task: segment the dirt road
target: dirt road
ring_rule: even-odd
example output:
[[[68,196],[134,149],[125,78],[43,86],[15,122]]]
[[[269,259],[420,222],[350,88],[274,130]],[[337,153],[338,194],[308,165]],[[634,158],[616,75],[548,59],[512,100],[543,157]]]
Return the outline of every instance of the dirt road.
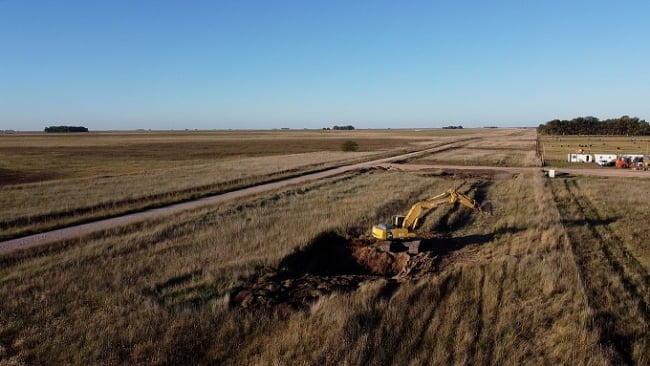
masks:
[[[0,255],[21,249],[25,249],[49,243],[83,236],[96,232],[123,226],[147,220],[215,204],[234,199],[285,187],[329,177],[355,170],[376,167],[409,171],[438,169],[469,170],[486,170],[501,171],[513,173],[525,171],[540,171],[540,167],[505,167],[483,166],[442,165],[400,164],[392,162],[405,160],[424,154],[428,154],[448,150],[454,144],[447,144],[425,149],[419,151],[371,161],[343,166],[324,171],[251,187],[190,201],[121,216],[73,226],[0,242]],[[560,174],[599,176],[608,177],[631,177],[650,178],[650,172],[603,168],[591,169],[581,169],[559,168],[555,171]]]
[[[537,167],[512,167],[490,166],[475,166],[436,164],[432,165],[420,164],[406,164],[385,163],[375,165],[387,169],[393,169],[405,171],[432,170],[438,169],[443,170],[447,169],[452,170],[489,170],[513,173],[525,171],[539,171],[543,168]],[[587,176],[612,177],[627,177],[650,178],[650,172],[611,168],[552,168],[546,167],[542,169],[546,171],[550,169],[554,169],[558,176],[564,175]]]
[[[147,220],[219,203],[233,199],[247,196],[293,185],[325,178],[351,171],[375,166],[391,162],[404,160],[422,155],[448,150],[460,144],[476,138],[471,138],[443,144],[413,152],[375,160],[338,167],[324,171],[241,189],[225,193],[185,202],[125,215],[72,226],[0,242],[0,255],[20,249],[25,249],[49,243],[84,236],[96,232],[123,226]]]

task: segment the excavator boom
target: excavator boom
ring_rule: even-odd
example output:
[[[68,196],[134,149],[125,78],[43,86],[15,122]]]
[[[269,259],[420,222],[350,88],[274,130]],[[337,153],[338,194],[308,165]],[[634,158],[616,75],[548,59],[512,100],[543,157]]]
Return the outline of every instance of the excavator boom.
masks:
[[[452,204],[459,203],[469,208],[482,212],[481,208],[477,202],[464,194],[457,192],[454,188],[423,201],[418,202],[413,205],[405,216],[394,216],[393,220],[393,224],[385,224],[375,225],[372,230],[372,234],[375,238],[383,240],[400,239],[412,238],[416,236],[414,231],[417,226],[419,219],[430,210],[445,204]]]

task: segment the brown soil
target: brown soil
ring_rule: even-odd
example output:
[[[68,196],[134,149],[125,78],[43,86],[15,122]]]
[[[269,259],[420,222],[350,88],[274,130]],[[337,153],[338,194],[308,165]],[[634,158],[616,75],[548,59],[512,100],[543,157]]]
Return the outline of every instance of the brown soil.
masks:
[[[393,276],[399,274],[405,270],[410,258],[408,254],[402,253],[392,253],[382,251],[375,247],[369,246],[355,246],[352,250],[352,256],[361,267],[366,271],[378,276]]]
[[[409,254],[386,252],[370,245],[374,242],[364,239],[349,240],[331,232],[321,234],[303,249],[295,251],[282,260],[278,269],[272,270],[268,269],[257,278],[251,278],[245,286],[234,291],[231,298],[231,304],[247,308],[260,308],[283,314],[291,310],[303,309],[322,296],[335,292],[345,292],[354,291],[363,282],[392,277],[405,271],[409,262]]]
[[[467,257],[467,253],[457,251],[469,245],[482,243],[491,239],[477,236],[454,239],[435,237],[421,240],[419,253],[413,255],[407,254],[407,249],[403,244],[396,242],[384,245],[378,244],[374,240],[362,238],[348,239],[331,232],[321,234],[303,249],[295,251],[283,259],[277,269],[267,269],[247,280],[245,285],[234,290],[231,295],[231,305],[254,310],[265,310],[283,316],[293,311],[304,309],[321,297],[337,292],[354,292],[362,283],[385,278],[393,287],[404,281],[417,279],[424,275],[438,272],[447,266]]]

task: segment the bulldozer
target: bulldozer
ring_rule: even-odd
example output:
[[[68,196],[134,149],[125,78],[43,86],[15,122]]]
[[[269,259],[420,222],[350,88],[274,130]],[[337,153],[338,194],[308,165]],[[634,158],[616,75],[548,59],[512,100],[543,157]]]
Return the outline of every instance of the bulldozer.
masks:
[[[445,192],[425,200],[415,203],[410,209],[406,215],[393,215],[391,224],[379,224],[372,227],[372,236],[377,239],[387,241],[412,239],[417,237],[415,230],[421,217],[431,210],[445,204],[453,204],[458,203],[471,209],[481,212],[490,213],[480,206],[478,202],[454,189],[450,189]]]

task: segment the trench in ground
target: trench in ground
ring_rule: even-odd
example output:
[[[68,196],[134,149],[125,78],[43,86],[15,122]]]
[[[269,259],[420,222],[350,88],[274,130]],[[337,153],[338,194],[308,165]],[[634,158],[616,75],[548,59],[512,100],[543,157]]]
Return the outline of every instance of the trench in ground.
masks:
[[[493,235],[471,235],[463,237],[430,237],[419,240],[419,249],[411,253],[405,245],[415,242],[387,242],[377,243],[374,239],[345,237],[334,232],[323,232],[302,249],[296,250],[282,259],[277,268],[259,273],[245,281],[244,285],[237,288],[231,292],[230,305],[236,307],[267,310],[281,315],[306,308],[321,297],[334,293],[345,293],[355,291],[363,283],[383,279],[387,280],[386,290],[391,294],[405,281],[415,280],[427,274],[434,274],[451,264],[463,258],[463,249],[472,246],[477,246],[493,239]]]

